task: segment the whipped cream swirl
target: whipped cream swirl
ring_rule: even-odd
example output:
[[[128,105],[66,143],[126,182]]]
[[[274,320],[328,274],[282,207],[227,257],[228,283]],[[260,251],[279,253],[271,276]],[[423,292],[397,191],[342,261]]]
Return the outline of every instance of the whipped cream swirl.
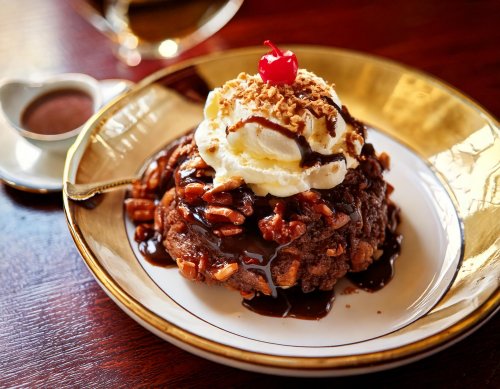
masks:
[[[290,196],[311,189],[331,189],[344,180],[348,168],[356,168],[364,139],[351,124],[347,124],[338,110],[342,105],[332,85],[327,84],[323,79],[304,69],[300,69],[294,84],[275,86],[264,83],[259,75],[240,74],[236,79],[226,82],[222,87],[214,89],[208,96],[204,111],[205,118],[196,130],[195,140],[202,158],[215,170],[214,185],[219,185],[235,177],[242,178],[258,196],[269,194],[281,197]],[[304,163],[305,153],[315,156],[314,163]]]

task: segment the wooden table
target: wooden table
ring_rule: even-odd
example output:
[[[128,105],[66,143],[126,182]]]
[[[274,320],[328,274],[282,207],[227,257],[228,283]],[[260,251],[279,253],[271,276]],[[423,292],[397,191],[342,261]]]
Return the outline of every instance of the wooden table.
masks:
[[[102,291],[86,268],[69,234],[62,208],[61,194],[39,195],[21,193],[0,183],[0,387],[21,386],[37,387],[88,386],[104,387],[145,386],[193,387],[209,384],[218,387],[252,387],[278,385],[363,385],[371,387],[419,387],[427,383],[437,387],[500,387],[500,317],[498,314],[471,336],[427,359],[388,371],[363,376],[315,380],[309,383],[304,379],[275,377],[242,371],[213,363],[187,353],[154,336],[126,316]],[[339,46],[383,56],[420,69],[439,77],[469,95],[498,117],[500,113],[500,31],[500,4],[496,1],[454,1],[410,0],[402,2],[387,0],[376,2],[360,0],[339,2],[327,1],[307,2],[247,0],[233,20],[213,37],[183,55],[181,59],[231,48],[258,44],[268,38],[278,42]],[[67,72],[85,72],[97,78],[125,78],[135,81],[175,61],[146,61],[135,67],[128,67],[113,57],[110,41],[81,18],[66,0],[0,0],[0,77]]]

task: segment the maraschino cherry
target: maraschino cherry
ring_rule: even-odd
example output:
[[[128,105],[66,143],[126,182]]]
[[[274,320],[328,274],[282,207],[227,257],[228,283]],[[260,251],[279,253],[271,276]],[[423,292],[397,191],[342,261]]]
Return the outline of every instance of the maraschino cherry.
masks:
[[[298,69],[298,62],[295,54],[289,50],[284,52],[278,49],[271,41],[267,40],[263,43],[273,49],[259,60],[259,72],[261,77],[264,82],[274,85],[291,84],[293,83],[296,77]]]

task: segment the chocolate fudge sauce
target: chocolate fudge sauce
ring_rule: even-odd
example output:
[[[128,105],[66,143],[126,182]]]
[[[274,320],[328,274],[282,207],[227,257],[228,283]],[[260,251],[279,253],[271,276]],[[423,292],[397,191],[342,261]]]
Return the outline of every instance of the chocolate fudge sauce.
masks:
[[[264,127],[280,133],[281,134],[295,141],[301,153],[301,159],[300,166],[306,168],[311,167],[317,164],[323,165],[328,163],[342,160],[345,161],[345,157],[343,153],[327,154],[322,154],[312,150],[311,147],[305,137],[300,134],[302,130],[299,128],[297,133],[296,133],[285,127],[279,124],[259,116],[252,116],[236,124],[238,125],[233,126],[230,131],[235,131],[248,123],[257,123]]]
[[[175,265],[175,261],[174,261],[166,250],[163,244],[161,234],[156,234],[146,240],[140,242],[138,247],[140,252],[144,257],[147,261],[154,265],[170,267]]]
[[[279,245],[273,241],[265,241],[258,232],[241,234],[237,236],[230,236],[221,238],[214,235],[211,228],[206,226],[202,223],[193,223],[190,227],[197,233],[203,236],[207,244],[223,258],[225,258],[230,262],[237,262],[247,269],[251,269],[261,274],[266,280],[270,288],[273,297],[278,297],[278,289],[274,283],[271,274],[271,264],[273,260],[277,256],[280,249],[287,245]]]
[[[386,229],[386,235],[385,240],[381,248],[383,254],[369,266],[366,270],[359,272],[352,272],[347,275],[347,278],[358,287],[369,292],[374,292],[383,288],[394,277],[394,263],[400,252],[402,236],[396,233],[396,229],[399,221],[399,213],[395,206],[391,204],[388,207],[389,224]]]
[[[46,93],[38,97],[28,105],[21,115],[21,122],[23,127],[35,133],[45,135],[53,135],[68,132],[77,128],[84,124],[90,117],[93,113],[93,101],[90,95],[78,89],[61,89]]]
[[[317,320],[327,315],[333,304],[335,297],[334,291],[322,291],[316,290],[309,293],[303,293],[299,285],[286,289],[279,288],[276,297],[259,294],[250,300],[243,300],[243,306],[257,313],[268,316],[279,317],[291,317],[310,320]]]

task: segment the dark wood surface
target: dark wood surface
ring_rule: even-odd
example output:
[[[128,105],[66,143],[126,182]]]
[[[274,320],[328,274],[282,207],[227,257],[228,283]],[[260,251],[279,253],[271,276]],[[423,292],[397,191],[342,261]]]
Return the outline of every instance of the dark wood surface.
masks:
[[[314,385],[348,387],[463,387],[469,388],[500,387],[500,316],[496,315],[475,333],[449,348],[423,360],[388,371],[353,377],[310,380],[271,376],[247,372],[216,364],[187,353],[154,336],[126,316],[102,291],[86,268],[71,239],[63,212],[60,194],[38,195],[23,193],[0,184],[0,387],[130,387],[141,386],[194,387],[268,387],[280,385]],[[301,43],[344,47],[383,56],[431,73],[466,93],[498,117],[500,113],[500,3],[496,1],[431,1],[427,0],[389,1],[279,1],[247,0],[233,20],[219,32],[199,46],[184,54],[181,59],[236,47],[261,44],[264,39],[271,39],[278,43]],[[0,78],[64,72],[85,72],[97,78],[124,78],[136,81],[174,61],[146,61],[135,67],[127,67],[113,56],[110,41],[81,18],[66,0],[0,0]]]

